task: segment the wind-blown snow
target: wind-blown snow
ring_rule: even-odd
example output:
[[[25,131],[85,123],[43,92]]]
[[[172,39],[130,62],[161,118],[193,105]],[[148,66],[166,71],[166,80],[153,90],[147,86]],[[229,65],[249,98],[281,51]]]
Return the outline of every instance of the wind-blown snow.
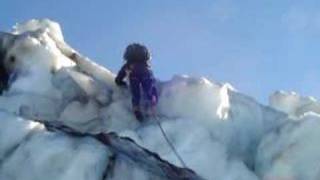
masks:
[[[15,26],[11,35],[3,34],[0,38],[5,57],[2,62],[12,75],[10,87],[0,98],[0,179],[10,180],[17,179],[31,180],[53,179],[57,180],[76,179],[102,179],[108,165],[112,164],[110,159],[115,153],[90,137],[75,137],[61,133],[49,132],[40,124],[32,121],[38,120],[62,123],[79,131],[92,133],[105,132],[117,132],[119,135],[129,137],[142,146],[158,154],[164,159],[178,166],[181,165],[165,141],[153,118],[143,125],[137,122],[131,112],[130,95],[128,91],[116,87],[113,81],[114,75],[111,71],[95,63],[82,55],[65,43],[59,24],[46,19],[47,20],[33,20]],[[167,134],[189,168],[205,179],[233,180],[280,179],[319,179],[320,153],[317,140],[320,135],[320,117],[315,113],[320,112],[319,103],[314,99],[301,97],[297,94],[281,92],[275,93],[270,99],[271,107],[261,105],[253,99],[238,92],[230,85],[212,82],[205,78],[197,78],[186,76],[175,76],[171,80],[158,83],[160,98],[157,110],[161,123]],[[138,167],[125,157],[119,157],[115,162],[105,179],[160,179],[145,169]],[[11,57],[15,58],[14,62],[10,62]]]

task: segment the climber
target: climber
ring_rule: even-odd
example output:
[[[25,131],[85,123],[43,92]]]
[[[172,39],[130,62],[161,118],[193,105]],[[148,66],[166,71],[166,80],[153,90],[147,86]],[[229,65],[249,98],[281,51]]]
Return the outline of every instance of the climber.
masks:
[[[3,92],[4,91],[8,89],[9,75],[9,74],[6,69],[3,62],[4,60],[4,56],[5,56],[3,52],[1,50],[0,53],[0,96]]]
[[[5,69],[4,69],[2,65],[0,65],[0,96],[3,92],[4,91],[8,89],[8,82],[9,76]]]
[[[137,120],[141,121],[145,120],[140,106],[141,92],[141,88],[143,93],[143,94],[147,101],[147,107],[145,108],[150,108],[156,105],[158,98],[157,91],[155,85],[155,79],[152,72],[150,64],[150,53],[144,45],[136,43],[128,45],[126,49],[123,57],[125,61],[125,63],[122,67],[115,79],[116,84],[121,87],[127,87],[127,83],[123,80],[127,77],[129,81],[130,89],[132,97],[132,101],[133,111]]]

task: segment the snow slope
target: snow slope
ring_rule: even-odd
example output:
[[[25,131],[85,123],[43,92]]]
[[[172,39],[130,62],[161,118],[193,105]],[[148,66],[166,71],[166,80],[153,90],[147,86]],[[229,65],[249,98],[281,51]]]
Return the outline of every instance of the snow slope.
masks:
[[[176,167],[166,164],[166,160],[177,167],[182,166],[165,141],[158,127],[151,118],[148,123],[142,125],[137,122],[131,112],[130,95],[128,91],[114,86],[114,73],[95,63],[75,50],[64,41],[62,32],[58,23],[46,19],[42,20],[32,20],[15,26],[11,33],[0,33],[1,64],[10,72],[10,88],[0,96],[0,180],[22,180],[110,179],[120,180],[125,179],[173,179],[161,175],[154,165]],[[320,153],[317,140],[320,135],[319,102],[312,98],[305,98],[293,93],[278,92],[270,97],[270,107],[262,105],[251,98],[236,91],[231,85],[212,82],[205,78],[197,78],[186,76],[176,76],[165,82],[157,82],[160,93],[160,99],[157,109],[161,124],[179,153],[189,168],[202,178],[207,179],[231,180],[284,179],[319,179]],[[77,136],[59,131],[50,131],[39,121],[67,126],[80,133],[91,134],[113,132],[128,139],[115,139],[116,144],[104,145],[91,136]],[[135,159],[124,154],[138,153]],[[158,154],[163,161],[155,157],[152,152]]]

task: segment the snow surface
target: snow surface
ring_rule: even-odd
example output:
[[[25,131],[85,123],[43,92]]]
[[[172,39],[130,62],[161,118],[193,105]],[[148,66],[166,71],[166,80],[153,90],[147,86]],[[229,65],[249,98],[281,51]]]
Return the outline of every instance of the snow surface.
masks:
[[[2,62],[15,78],[10,83],[10,89],[0,96],[0,180],[33,180],[102,179],[104,173],[114,152],[90,137],[81,138],[61,133],[49,132],[42,125],[32,120],[39,120],[62,123],[82,132],[115,132],[122,136],[129,137],[142,146],[158,154],[162,158],[178,166],[181,165],[165,141],[159,129],[152,120],[142,125],[137,122],[131,112],[130,96],[129,92],[114,86],[114,73],[85,57],[65,43],[62,32],[58,23],[47,19],[43,20],[32,20],[15,26],[11,34],[1,34],[1,47],[6,53]],[[249,180],[312,179],[316,180],[320,178],[320,145],[318,141],[320,135],[320,103],[312,97],[302,97],[295,93],[277,92],[270,97],[270,106],[261,105],[253,99],[236,91],[231,85],[212,82],[205,78],[197,78],[185,76],[176,76],[165,82],[158,82],[160,98],[157,110],[161,123],[169,137],[188,166],[203,178],[211,180]],[[117,158],[112,170],[105,179],[121,180],[126,179],[160,179],[145,169],[137,166],[125,157]],[[17,61],[9,61],[13,55]]]

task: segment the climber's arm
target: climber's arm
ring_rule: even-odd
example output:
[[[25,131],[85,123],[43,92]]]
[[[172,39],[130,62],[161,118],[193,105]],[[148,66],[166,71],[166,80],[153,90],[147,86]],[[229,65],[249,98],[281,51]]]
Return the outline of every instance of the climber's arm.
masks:
[[[124,65],[120,70],[117,75],[115,79],[115,82],[118,86],[123,87],[127,87],[127,84],[124,80],[127,75],[126,70],[127,72],[127,65]]]

